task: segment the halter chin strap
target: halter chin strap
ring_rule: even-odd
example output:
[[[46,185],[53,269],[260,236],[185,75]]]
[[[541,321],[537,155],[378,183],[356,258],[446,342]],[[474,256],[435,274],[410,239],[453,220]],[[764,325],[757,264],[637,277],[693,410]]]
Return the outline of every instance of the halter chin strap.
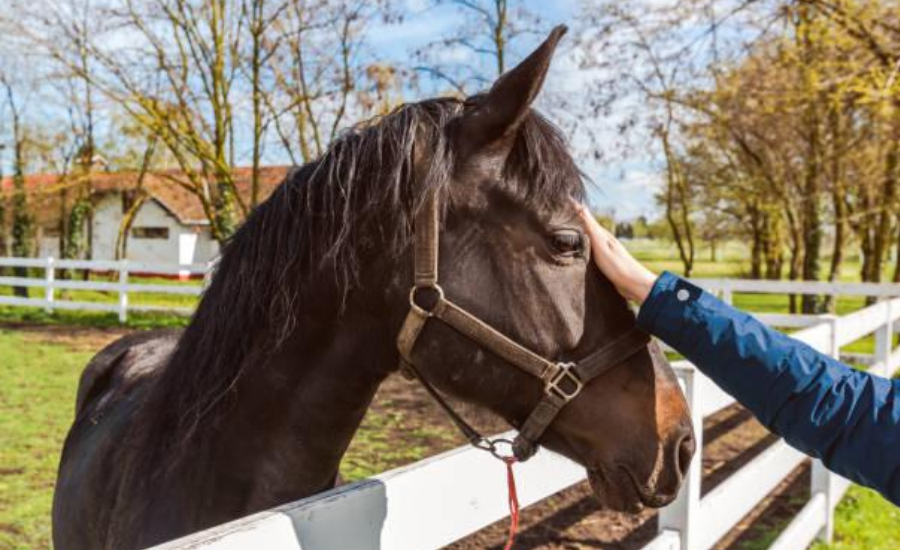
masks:
[[[442,322],[516,367],[540,379],[544,385],[544,396],[529,415],[512,444],[513,455],[520,461],[528,460],[536,451],[539,439],[552,422],[563,406],[578,396],[585,385],[646,347],[650,338],[636,327],[577,362],[555,362],[541,356],[515,342],[466,310],[446,298],[438,282],[439,210],[436,196],[432,191],[415,219],[414,285],[409,294],[410,309],[398,335],[397,344],[402,360],[402,370],[408,375],[418,380],[441,407],[471,444],[496,453],[496,445],[482,435],[458,414],[423,375],[412,360],[413,348],[428,320],[434,318]]]

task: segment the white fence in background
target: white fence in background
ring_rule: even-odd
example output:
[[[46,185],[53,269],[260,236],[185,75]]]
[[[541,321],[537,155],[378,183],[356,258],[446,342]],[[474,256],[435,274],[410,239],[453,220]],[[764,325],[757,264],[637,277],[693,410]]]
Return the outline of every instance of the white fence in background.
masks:
[[[130,282],[128,276],[136,274],[173,276],[187,278],[196,275],[206,275],[210,267],[204,264],[161,264],[129,261],[63,260],[48,258],[0,258],[0,268],[42,270],[42,277],[0,276],[0,287],[43,288],[44,292],[41,298],[0,295],[0,305],[40,308],[48,312],[56,310],[76,310],[109,312],[118,313],[120,322],[126,322],[129,311],[161,311],[182,314],[190,314],[194,308],[173,306],[143,305],[130,304],[129,294],[142,293],[199,296],[203,288],[195,284],[146,284]],[[117,302],[80,301],[60,299],[59,290],[82,290],[107,292],[118,296]],[[80,280],[79,276],[84,271],[110,275],[110,281]],[[61,279],[56,275],[62,270],[69,272],[71,278]]]
[[[504,466],[483,452],[463,447],[338,489],[248,517],[159,546],[155,550],[266,548],[272,550],[436,550],[507,516]],[[807,458],[781,441],[774,444],[701,498],[702,419],[735,402],[685,360],[673,364],[684,384],[698,439],[698,450],[678,499],[660,512],[659,533],[643,550],[708,550]],[[890,299],[842,317],[830,316],[759,315],[763,320],[779,327],[804,328],[792,335],[828,355],[838,356],[842,346],[875,333],[875,355],[862,358],[876,374],[889,375],[900,367],[900,350],[893,347],[893,333],[900,317],[900,299]],[[834,509],[850,482],[814,463],[810,499],[769,550],[799,550],[807,548],[816,538],[827,540],[832,536]],[[516,466],[521,501],[524,507],[552,495],[584,479],[584,469],[543,449],[529,462]],[[766,292],[808,294],[849,294],[882,297],[900,296],[900,285],[750,281],[699,280],[695,281],[729,300],[734,292]]]
[[[50,312],[56,309],[115,312],[124,323],[130,311],[161,311],[189,315],[194,308],[131,304],[128,294],[141,293],[199,296],[203,288],[195,284],[144,284],[129,282],[129,277],[135,274],[173,276],[184,278],[210,275],[211,264],[170,264],[124,261],[84,260],[63,260],[52,258],[30,258],[0,257],[0,268],[38,270],[43,274],[37,277],[0,276],[0,288],[7,287],[44,288],[43,296],[39,299],[0,295],[0,305],[40,308]],[[819,282],[726,279],[693,279],[694,282],[717,294],[730,304],[734,293],[807,294],[857,296],[880,298],[900,296],[900,283],[877,283]],[[786,328],[804,328],[821,322],[821,316],[762,313],[756,316],[770,325]],[[90,290],[117,294],[117,302],[94,302],[60,299],[59,290]],[[79,280],[81,272],[103,273],[110,277],[109,281]],[[72,276],[62,280],[56,274],[65,269]]]

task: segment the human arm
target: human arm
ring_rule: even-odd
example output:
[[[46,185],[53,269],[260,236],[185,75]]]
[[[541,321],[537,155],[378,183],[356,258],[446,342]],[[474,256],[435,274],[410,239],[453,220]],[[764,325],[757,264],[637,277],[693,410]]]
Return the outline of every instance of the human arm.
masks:
[[[828,468],[863,485],[874,488],[895,504],[900,505],[900,382],[857,371],[801,342],[768,327],[751,316],[726,304],[687,281],[669,273],[657,277],[635,260],[614,237],[583,215],[586,228],[591,238],[594,261],[623,295],[641,304],[637,325],[671,346],[746,407],[768,428],[805,453],[821,459]]]

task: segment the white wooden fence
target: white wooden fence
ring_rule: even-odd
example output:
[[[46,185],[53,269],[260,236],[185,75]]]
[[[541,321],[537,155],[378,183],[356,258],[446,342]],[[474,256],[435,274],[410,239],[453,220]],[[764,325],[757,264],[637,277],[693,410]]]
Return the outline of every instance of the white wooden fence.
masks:
[[[507,516],[504,466],[481,451],[463,447],[344,487],[163,544],[157,550],[266,548],[272,550],[436,550]],[[674,363],[691,407],[699,447],[677,501],[661,511],[658,536],[642,550],[708,550],[807,458],[780,440],[704,496],[700,495],[703,418],[735,402],[685,360]],[[118,312],[123,321],[128,312],[128,292],[199,294],[200,287],[128,283],[128,273],[204,273],[206,266],[166,266],[116,262],[0,259],[0,265],[45,269],[43,278],[0,277],[0,286],[44,287],[44,299],[0,296],[0,304],[45,308],[94,309]],[[900,368],[900,348],[894,350],[892,337],[900,317],[900,299],[888,299],[846,316],[759,314],[760,319],[777,327],[801,328],[793,336],[830,355],[838,357],[843,346],[874,333],[875,353],[861,359],[873,372],[886,376]],[[804,550],[815,538],[831,539],[834,509],[850,482],[824,469],[818,461],[813,464],[811,498],[770,548],[776,550]],[[730,301],[735,292],[855,295],[885,298],[900,296],[900,284],[834,283],[697,279],[696,283]],[[542,449],[530,462],[516,466],[521,503],[525,507],[584,480],[584,468]],[[55,289],[103,290],[119,293],[119,304],[56,301]],[[82,269],[119,272],[119,282],[56,280],[54,269]]]
[[[507,516],[504,465],[476,450],[463,447],[366,480],[239,520],[162,545],[157,550],[268,548],[272,550],[436,550]],[[685,360],[673,364],[684,384],[698,439],[698,450],[678,499],[660,513],[658,536],[642,550],[708,550],[807,458],[780,440],[701,498],[702,419],[735,402]],[[900,348],[894,350],[892,335],[900,317],[900,299],[890,299],[843,317],[767,315],[759,317],[779,327],[804,328],[793,335],[821,351],[837,357],[842,347],[874,332],[876,342],[874,355],[865,359],[873,372],[886,376],[900,367]],[[823,468],[819,462],[813,464],[811,498],[771,546],[772,550],[799,550],[807,548],[816,538],[831,539],[835,507],[850,483]],[[550,452],[541,451],[532,460],[517,467],[518,486],[524,507],[584,480],[584,469]],[[852,294],[883,297],[900,295],[900,285],[885,285],[699,280],[700,284],[730,300],[734,292],[762,292],[822,294]]]
[[[0,305],[40,308],[48,312],[56,310],[74,310],[112,312],[117,313],[121,322],[126,322],[129,311],[162,311],[180,314],[190,314],[194,308],[177,306],[139,305],[130,303],[128,294],[141,293],[199,296],[203,288],[195,284],[150,284],[129,282],[129,276],[133,274],[189,277],[195,275],[204,275],[210,270],[206,264],[163,264],[123,261],[107,261],[63,260],[48,258],[0,258],[0,268],[39,270],[43,273],[41,277],[0,276],[0,287],[43,288],[43,296],[39,298],[0,295]],[[60,299],[59,290],[79,290],[109,292],[117,295],[116,302],[66,300]],[[83,271],[108,274],[112,277],[108,281],[80,280],[79,274]],[[67,270],[73,276],[63,280],[57,276],[60,270]]]

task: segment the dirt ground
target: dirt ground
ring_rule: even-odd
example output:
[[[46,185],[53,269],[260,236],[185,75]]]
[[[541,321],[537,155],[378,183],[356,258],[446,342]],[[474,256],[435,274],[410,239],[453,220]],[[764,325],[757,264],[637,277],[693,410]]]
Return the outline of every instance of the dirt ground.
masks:
[[[2,322],[0,328],[8,330],[13,330],[24,335],[28,339],[36,342],[61,344],[75,352],[99,352],[104,346],[133,331],[126,328],[105,328],[101,329],[87,326],[51,325],[39,325],[35,324]]]
[[[546,549],[550,550],[573,549],[627,550],[639,548],[655,537],[657,528],[656,511],[647,510],[636,516],[600,510],[586,483],[581,483],[522,511],[522,519],[515,549],[520,550]],[[732,473],[761,453],[776,440],[741,407],[732,406],[707,419],[704,424],[703,482],[702,491],[706,493],[722,482]],[[417,444],[425,447],[429,455],[444,451],[462,444],[443,413],[417,384],[405,380],[398,375],[388,379],[378,393],[371,407],[371,412],[401,414],[404,419],[402,430],[395,434],[378,434],[388,440],[401,441],[413,432],[425,434]],[[796,514],[808,496],[809,466],[800,467],[716,546],[716,550],[741,550],[746,543],[782,526],[786,519]],[[62,343],[76,350],[95,351],[128,332],[124,329],[99,329],[87,327],[18,325],[2,324],[3,328],[14,329],[37,341]],[[452,550],[501,549],[506,540],[507,520],[503,520],[447,547]],[[470,407],[461,407],[462,414],[488,433],[506,430],[506,425],[490,415]]]

